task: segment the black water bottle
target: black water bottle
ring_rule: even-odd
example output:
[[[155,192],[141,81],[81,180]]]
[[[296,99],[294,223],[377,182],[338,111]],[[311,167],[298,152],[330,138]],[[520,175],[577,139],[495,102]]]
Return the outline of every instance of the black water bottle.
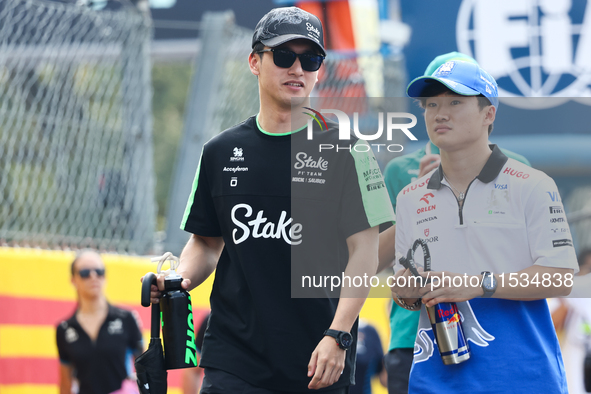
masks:
[[[164,351],[165,365],[167,370],[172,369],[187,368],[197,366],[197,358],[195,340],[195,334],[190,293],[181,288],[182,277],[173,270],[165,279],[165,289],[160,301],[162,317],[162,327],[164,346]]]

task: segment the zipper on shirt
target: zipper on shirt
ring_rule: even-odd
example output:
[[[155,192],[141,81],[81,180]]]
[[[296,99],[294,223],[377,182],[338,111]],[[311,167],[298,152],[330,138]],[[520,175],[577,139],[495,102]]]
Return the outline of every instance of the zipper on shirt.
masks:
[[[476,179],[473,179],[468,186],[464,194],[463,204],[460,204],[460,201],[458,197],[456,197],[454,192],[452,188],[448,185],[444,184],[452,193],[454,196],[458,205],[458,213],[460,225],[464,225],[463,216],[463,205],[464,205],[467,198],[467,194],[470,187],[474,181]]]

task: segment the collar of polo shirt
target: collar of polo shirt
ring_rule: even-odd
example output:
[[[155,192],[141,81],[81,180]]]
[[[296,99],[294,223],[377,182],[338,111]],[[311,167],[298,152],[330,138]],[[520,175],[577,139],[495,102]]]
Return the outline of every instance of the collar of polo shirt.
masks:
[[[497,145],[492,144],[488,146],[492,149],[491,155],[482,170],[476,178],[485,183],[489,183],[495,179],[501,171],[508,159]],[[432,175],[427,186],[428,189],[438,190],[442,187],[443,173],[441,163],[436,171]]]

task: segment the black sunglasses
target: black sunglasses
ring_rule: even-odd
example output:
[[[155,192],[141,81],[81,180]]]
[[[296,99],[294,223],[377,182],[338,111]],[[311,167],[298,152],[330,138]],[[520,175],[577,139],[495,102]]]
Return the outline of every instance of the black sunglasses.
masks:
[[[312,72],[318,70],[322,64],[325,57],[321,55],[313,54],[309,53],[297,54],[295,52],[285,49],[277,49],[273,48],[259,51],[257,53],[269,52],[273,52],[273,59],[276,66],[283,68],[290,68],[295,62],[296,58],[299,58],[303,70]]]
[[[84,279],[89,278],[92,271],[94,271],[98,277],[103,277],[105,274],[105,269],[103,268],[96,268],[94,269],[82,269],[78,271],[79,276]]]

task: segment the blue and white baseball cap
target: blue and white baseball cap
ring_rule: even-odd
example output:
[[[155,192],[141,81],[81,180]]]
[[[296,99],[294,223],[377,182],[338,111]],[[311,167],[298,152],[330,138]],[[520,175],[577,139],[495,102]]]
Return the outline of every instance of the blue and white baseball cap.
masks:
[[[452,91],[460,95],[471,96],[476,96],[481,94],[487,98],[496,109],[499,103],[498,96],[498,86],[494,78],[476,64],[469,62],[456,60],[452,60],[445,63],[438,67],[432,75],[419,77],[410,82],[407,88],[407,96],[414,98],[424,97],[423,94],[425,88],[434,83],[441,83]]]

